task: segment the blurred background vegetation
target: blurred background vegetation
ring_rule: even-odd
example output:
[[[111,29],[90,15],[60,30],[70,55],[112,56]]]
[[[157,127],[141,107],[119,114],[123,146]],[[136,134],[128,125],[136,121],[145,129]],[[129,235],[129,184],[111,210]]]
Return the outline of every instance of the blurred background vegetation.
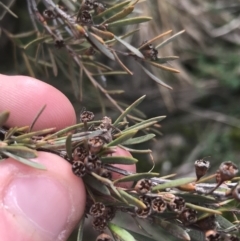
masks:
[[[136,68],[131,59],[125,59],[126,64],[134,73],[133,77],[126,75],[106,77],[106,83],[100,83],[106,85],[106,89],[124,89],[124,93],[115,97],[118,101],[126,104],[130,104],[142,95],[147,94],[146,100],[138,107],[148,118],[160,115],[168,116],[161,124],[162,135],[146,145],[137,148],[151,148],[156,164],[155,171],[160,171],[163,175],[177,172],[179,176],[193,173],[193,163],[197,159],[206,157],[211,163],[213,172],[222,161],[230,160],[239,164],[240,152],[240,58],[240,0],[234,0],[186,0],[182,1],[170,0],[145,0],[137,5],[137,12],[141,14],[151,16],[153,20],[138,26],[140,30],[138,35],[128,39],[129,42],[138,44],[170,29],[175,33],[185,28],[186,32],[180,36],[172,43],[159,50],[159,56],[176,55],[180,57],[177,61],[171,62],[172,66],[180,70],[181,74],[174,74],[153,69],[153,73],[174,89],[170,90],[158,85]],[[46,74],[37,71],[36,77],[51,84],[65,93],[74,105],[78,115],[84,106],[101,118],[102,112],[96,93],[90,87],[89,81],[84,81],[83,100],[79,100],[74,97],[71,82],[61,71],[56,78],[52,73]],[[0,38],[0,73],[11,75],[15,74],[30,75],[19,53],[15,58],[13,44],[2,30]],[[8,14],[0,21],[1,27],[14,35],[32,30],[32,26],[25,1],[15,1],[11,7],[12,11],[18,15],[18,20]],[[152,165],[149,156],[137,156],[140,160],[137,171],[148,171]],[[106,114],[114,118],[119,114],[105,99]],[[111,62],[103,57],[104,64],[113,66]],[[135,29],[137,25],[127,26],[127,31]],[[19,59],[17,67],[14,58]],[[28,42],[28,37],[22,40]],[[107,4],[112,0],[106,0]],[[0,8],[0,16],[3,9]]]

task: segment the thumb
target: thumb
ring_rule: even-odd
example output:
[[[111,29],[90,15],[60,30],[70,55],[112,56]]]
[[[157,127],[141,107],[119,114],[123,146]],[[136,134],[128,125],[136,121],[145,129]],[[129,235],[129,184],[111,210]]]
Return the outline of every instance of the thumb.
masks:
[[[39,152],[38,158],[33,160],[44,165],[47,169],[46,171],[35,169],[27,166],[9,158],[2,161],[0,167],[1,167],[0,178],[0,228],[1,240],[34,241],[49,241],[66,240],[77,223],[84,214],[86,196],[84,186],[82,180],[77,177],[72,173],[70,165],[60,157],[51,153]]]

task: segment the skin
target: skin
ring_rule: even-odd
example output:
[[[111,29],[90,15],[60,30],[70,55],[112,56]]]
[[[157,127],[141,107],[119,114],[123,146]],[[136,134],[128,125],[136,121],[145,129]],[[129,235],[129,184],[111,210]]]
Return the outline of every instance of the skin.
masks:
[[[83,215],[86,199],[85,189],[82,180],[72,173],[70,164],[60,157],[51,153],[39,152],[38,157],[32,160],[43,164],[47,170],[40,170],[29,167],[9,158],[0,162],[0,228],[1,240],[34,241],[62,241],[66,240]],[[47,106],[32,130],[38,130],[55,127],[58,130],[76,123],[76,118],[74,110],[68,99],[59,91],[53,87],[45,83],[27,76],[11,76],[0,75],[0,112],[8,110],[11,114],[5,125],[8,127],[31,125],[32,121],[43,106]],[[130,155],[130,153],[117,147],[115,155]],[[135,165],[126,166],[124,165],[120,167],[130,171],[136,171]],[[119,176],[114,176],[114,178],[119,178]]]

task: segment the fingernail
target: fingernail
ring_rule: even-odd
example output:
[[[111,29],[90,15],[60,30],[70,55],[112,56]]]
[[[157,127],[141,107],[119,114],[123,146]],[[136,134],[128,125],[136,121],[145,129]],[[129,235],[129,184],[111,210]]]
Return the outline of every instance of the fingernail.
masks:
[[[5,190],[4,199],[4,207],[8,209],[8,211],[14,215],[21,215],[34,230],[39,233],[40,236],[55,240],[64,233],[69,217],[71,214],[71,202],[68,190],[62,183],[50,177],[40,176],[27,176],[23,177],[18,177],[14,178]]]

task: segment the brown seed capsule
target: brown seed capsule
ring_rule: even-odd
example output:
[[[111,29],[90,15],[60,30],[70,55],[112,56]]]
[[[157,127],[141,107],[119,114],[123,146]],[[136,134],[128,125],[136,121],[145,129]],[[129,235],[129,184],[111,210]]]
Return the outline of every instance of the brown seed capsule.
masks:
[[[94,5],[95,13],[98,14],[103,13],[101,12],[105,11],[106,7],[104,4],[96,1],[92,4]]]
[[[100,202],[96,202],[98,203],[94,203],[91,207],[89,213],[89,214],[94,217],[98,217],[102,216],[105,212],[106,209],[104,204]]]
[[[83,111],[80,115],[80,121],[83,122],[88,122],[93,120],[94,118],[94,116],[93,112],[87,111]]]
[[[208,231],[209,229],[214,230],[215,230],[217,226],[216,222],[216,218],[215,215],[210,215],[212,216],[206,216],[208,217],[198,220],[194,225],[200,229],[202,231]]]
[[[110,206],[106,207],[106,208],[104,216],[106,218],[107,222],[111,221],[115,216],[116,212],[116,209],[114,207]]]
[[[204,176],[208,170],[210,166],[210,165],[209,161],[207,161],[202,159],[200,160],[196,160],[195,163],[195,171],[197,178],[198,181],[202,176]]]
[[[168,206],[169,210],[179,213],[183,212],[183,211],[185,208],[185,200],[181,197],[175,196],[175,198],[168,203]]]
[[[147,204],[151,205],[152,199],[151,197],[144,195],[140,196],[139,195],[139,200],[140,200],[145,203],[149,203]]]
[[[55,40],[55,47],[59,49],[63,48],[65,44],[64,41],[65,40],[58,39],[60,40]]]
[[[233,198],[238,201],[240,201],[240,185],[237,185],[234,189],[233,187],[232,194]]]
[[[240,238],[235,235],[231,234],[227,234],[225,237],[224,241],[240,241]]]
[[[81,11],[77,19],[77,22],[81,22],[83,24],[87,24],[85,25],[89,24],[93,24],[92,16],[89,11],[85,10],[84,10],[82,11]]]
[[[43,15],[45,19],[55,19],[57,17],[53,10],[49,9],[47,9],[43,11]]]
[[[86,168],[83,162],[81,161],[75,161],[72,165],[72,169],[73,173],[77,176],[82,177],[86,174]]]
[[[89,154],[87,149],[83,146],[85,145],[81,145],[81,146],[76,147],[73,152],[73,154],[72,152],[73,161],[84,161],[84,160],[88,155]]]
[[[97,154],[102,148],[104,144],[104,142],[100,137],[96,136],[95,137],[88,139],[88,143],[89,151],[91,154]]]
[[[213,230],[209,230],[205,232],[205,240],[208,241],[220,241],[220,237],[221,238],[219,233],[217,231]]]
[[[83,55],[92,56],[96,53],[96,50],[92,47],[90,47],[84,51]]]
[[[89,155],[84,159],[84,163],[86,167],[86,168],[88,171],[92,171],[97,169],[101,167],[101,160],[96,155],[92,154],[93,155]]]
[[[102,168],[100,168],[98,172],[98,175],[102,177],[107,178],[107,179],[112,180],[112,173],[106,169]]]
[[[141,52],[143,53],[144,57],[150,59],[154,61],[157,60],[158,56],[158,50],[151,44],[146,45],[145,47],[141,48]],[[146,42],[142,43],[145,44],[145,43]]]
[[[140,218],[145,218],[149,217],[150,214],[151,216],[152,208],[151,210],[151,205],[147,202],[143,202],[146,206],[146,208],[144,209],[137,207],[135,209],[135,214]]]
[[[94,229],[98,231],[102,231],[106,228],[107,222],[106,218],[101,216],[99,217],[94,218],[93,222],[92,223]]]
[[[182,213],[179,214],[179,218],[185,226],[186,225],[187,225],[195,223],[197,220],[197,211],[193,209],[189,208],[185,208],[187,209],[184,209]]]
[[[220,165],[219,170],[221,181],[222,182],[230,180],[235,177],[238,172],[238,168],[237,165],[230,161],[225,161],[227,162],[224,162]]]
[[[167,207],[167,205],[165,201],[160,197],[155,197],[157,198],[152,199],[151,204],[152,211],[156,212],[157,213],[161,213],[165,211]]]
[[[105,233],[103,233],[99,235],[96,239],[96,241],[113,241],[112,237]]]
[[[150,191],[151,187],[152,187],[152,183],[151,180],[146,179],[143,179],[139,180],[135,186],[135,188],[134,188],[137,193],[141,194],[145,194]]]
[[[91,0],[85,0],[83,4],[81,9],[84,10],[93,10],[94,8],[94,2]]]

